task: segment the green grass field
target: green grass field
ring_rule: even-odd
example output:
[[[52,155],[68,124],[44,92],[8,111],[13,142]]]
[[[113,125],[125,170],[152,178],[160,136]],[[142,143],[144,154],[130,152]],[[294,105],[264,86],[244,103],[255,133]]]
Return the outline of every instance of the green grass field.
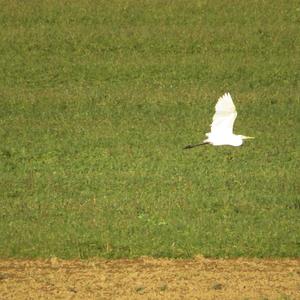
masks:
[[[173,1],[116,1],[15,1],[0,1],[0,257],[38,257],[85,258],[95,256],[112,258],[148,255],[159,257],[191,257],[195,255],[214,257],[300,257],[299,143],[300,89],[299,81],[300,9],[298,1],[203,1],[199,0]],[[234,132],[257,137],[241,147],[202,147],[187,151],[181,150],[186,144],[200,142],[208,131],[217,98],[228,91],[232,94],[239,113]]]

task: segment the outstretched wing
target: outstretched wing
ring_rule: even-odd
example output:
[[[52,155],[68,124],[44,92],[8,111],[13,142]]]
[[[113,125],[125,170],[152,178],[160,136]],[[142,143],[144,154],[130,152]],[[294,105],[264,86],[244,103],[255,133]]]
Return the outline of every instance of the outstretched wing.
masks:
[[[233,132],[233,127],[237,114],[236,109],[230,94],[229,93],[225,93],[222,97],[219,98],[217,103],[215,107],[215,113],[213,117],[213,121],[211,125],[211,134],[216,135],[223,135],[232,134]]]

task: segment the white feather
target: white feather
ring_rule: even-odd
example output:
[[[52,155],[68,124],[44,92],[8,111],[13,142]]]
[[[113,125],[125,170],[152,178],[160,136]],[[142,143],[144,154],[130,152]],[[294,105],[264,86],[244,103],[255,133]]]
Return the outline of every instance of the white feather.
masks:
[[[229,93],[225,93],[222,97],[219,98],[217,103],[215,107],[215,113],[213,117],[213,121],[211,125],[211,134],[215,136],[219,136],[230,135],[233,133],[233,128],[235,120],[237,116],[237,112],[234,104],[230,94]]]

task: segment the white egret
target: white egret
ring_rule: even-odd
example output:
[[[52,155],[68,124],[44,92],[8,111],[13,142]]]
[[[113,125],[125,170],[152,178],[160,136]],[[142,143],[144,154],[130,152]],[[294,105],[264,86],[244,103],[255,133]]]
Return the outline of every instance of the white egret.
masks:
[[[227,145],[236,146],[240,146],[243,144],[243,140],[248,139],[254,139],[251,137],[241,135],[237,135],[233,133],[233,128],[235,120],[237,116],[237,112],[234,104],[230,94],[226,93],[221,97],[219,98],[217,103],[215,107],[215,112],[211,126],[211,132],[206,134],[207,138],[202,143],[190,145],[188,145],[183,149],[188,149],[203,145],[210,144],[216,146]]]

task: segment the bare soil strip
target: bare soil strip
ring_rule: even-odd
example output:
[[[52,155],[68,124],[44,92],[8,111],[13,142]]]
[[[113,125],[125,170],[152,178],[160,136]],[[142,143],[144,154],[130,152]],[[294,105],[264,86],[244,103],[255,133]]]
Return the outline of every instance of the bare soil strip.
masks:
[[[229,260],[196,258],[192,260],[154,259],[146,257],[138,259],[105,260],[99,259],[85,261],[81,260],[59,260],[55,258],[47,260],[0,260],[0,299],[300,299],[300,259],[271,260],[245,259]]]

